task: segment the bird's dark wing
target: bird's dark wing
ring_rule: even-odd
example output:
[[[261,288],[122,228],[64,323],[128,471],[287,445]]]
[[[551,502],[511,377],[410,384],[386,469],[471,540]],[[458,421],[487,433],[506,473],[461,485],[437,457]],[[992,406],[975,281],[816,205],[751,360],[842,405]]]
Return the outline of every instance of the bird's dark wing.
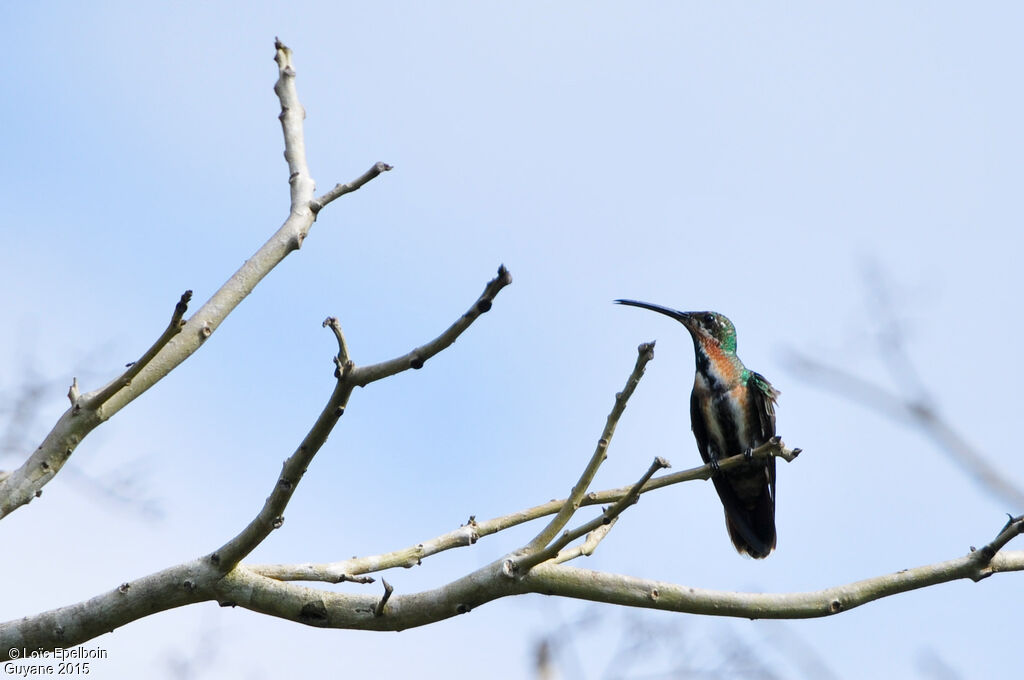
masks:
[[[755,372],[750,372],[747,385],[752,397],[752,401],[760,426],[761,444],[766,442],[775,435],[775,411],[774,407],[780,392],[774,388],[764,376]]]
[[[773,456],[766,461],[738,467],[714,476],[712,480],[724,508],[729,535],[736,549],[755,558],[765,558],[776,545],[775,515],[775,460]],[[748,430],[749,439],[746,444],[753,448],[768,441],[774,434],[775,424],[774,403],[778,393],[762,375],[751,373],[747,383],[746,405],[749,410],[745,419],[752,431]],[[711,408],[707,395],[701,396],[695,391],[691,396],[691,423],[702,459],[706,464],[714,457],[723,457],[743,452],[717,450],[722,446],[730,446],[721,442],[716,443],[709,432],[704,407]]]
[[[751,405],[756,413],[757,420],[760,424],[760,430],[757,444],[760,445],[765,443],[775,436],[776,430],[775,404],[780,392],[774,388],[766,378],[759,373],[751,372],[748,382],[748,389],[751,395]],[[767,460],[767,466],[770,483],[772,504],[772,513],[774,517],[774,506],[776,479],[775,470],[776,460],[774,456]]]
[[[698,448],[702,461],[706,464],[710,463],[711,457],[709,449],[709,438],[704,414],[701,409],[701,400],[696,389],[691,394],[690,414],[691,418],[691,426]]]

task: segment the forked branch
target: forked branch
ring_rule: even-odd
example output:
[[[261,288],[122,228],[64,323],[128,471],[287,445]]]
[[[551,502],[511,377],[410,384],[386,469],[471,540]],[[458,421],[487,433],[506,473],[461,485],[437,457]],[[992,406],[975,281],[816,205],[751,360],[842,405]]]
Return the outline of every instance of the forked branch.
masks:
[[[329,191],[314,200],[310,204],[310,208],[315,214],[320,212],[321,209],[339,197],[357,190],[382,173],[392,170],[392,166],[382,162],[377,162],[368,170],[358,178],[347,183],[339,183]]]
[[[133,380],[170,341],[174,337],[180,332],[185,323],[183,318],[192,295],[192,290],[187,290],[182,295],[173,312],[170,322],[163,333],[143,355],[140,359],[128,365],[126,372],[89,398],[84,407],[91,410],[97,410],[111,397],[125,387],[129,386]],[[73,408],[81,408],[80,404],[70,395]],[[72,389],[77,389],[75,380]]]
[[[881,598],[961,579],[977,580],[999,572],[1024,571],[1024,551],[999,551],[989,560],[982,560],[975,552],[944,562],[908,569],[818,591],[790,593],[759,593],[709,590],[683,585],[571,567],[551,560],[536,565],[520,578],[509,578],[506,565],[501,559],[436,589],[390,597],[384,616],[373,616],[380,598],[369,594],[350,594],[317,590],[268,578],[241,566],[217,584],[221,599],[251,610],[319,627],[396,630],[425,625],[466,612],[486,603],[507,596],[532,593],[576,598],[611,604],[715,616],[784,619],[825,617],[838,614]]]
[[[354,388],[412,367],[407,356],[416,356],[426,360],[452,344],[489,307],[500,290],[511,282],[511,275],[503,265],[498,269],[498,275],[487,284],[484,291],[470,309],[436,338],[409,354],[390,361],[365,367],[357,367],[350,357],[348,348],[338,320],[330,316],[323,325],[333,331],[339,346],[336,362],[338,369],[335,373],[337,381],[334,389],[313,426],[291,456],[284,462],[282,470],[261,510],[243,531],[208,557],[221,573],[227,573],[258,546],[272,531],[282,525],[284,511],[296,488],[318,452],[343,414]]]
[[[333,583],[349,580],[351,576],[382,571],[395,568],[407,568],[419,565],[426,558],[448,550],[474,545],[479,539],[518,525],[557,513],[564,507],[568,499],[550,501],[516,512],[486,520],[478,520],[474,517],[467,523],[448,533],[393,552],[326,563],[245,565],[252,572],[274,579],[289,581],[319,581]],[[740,454],[719,460],[720,470],[728,470],[747,463],[748,455],[759,461],[773,455],[791,462],[799,453],[799,449],[788,449],[778,437],[752,450],[750,454]],[[644,483],[638,491],[642,494],[684,482],[710,479],[714,473],[710,465],[701,465],[693,468],[652,478]],[[587,493],[580,502],[580,506],[602,505],[619,502],[629,494],[634,486],[628,486]]]
[[[638,345],[638,356],[633,370],[623,390],[615,395],[615,402],[612,410],[607,417],[604,429],[598,440],[595,450],[579,479],[555,516],[543,530],[535,536],[523,550],[524,554],[534,554],[544,549],[565,526],[579,507],[600,466],[607,457],[607,451],[619,420],[624,412],[627,402],[632,395],[644,373],[647,363],[653,359],[655,342]]]
[[[481,315],[490,310],[495,296],[512,281],[511,274],[503,264],[498,269],[496,277],[490,280],[481,294],[469,309],[447,329],[433,340],[400,357],[368,366],[354,368],[351,373],[352,383],[361,387],[409,369],[421,369],[425,362],[455,342],[459,335],[463,332]]]
[[[317,216],[312,207],[315,184],[309,172],[306,156],[303,125],[304,112],[295,85],[296,74],[290,49],[277,40],[275,46],[278,77],[274,90],[281,104],[280,117],[288,166],[290,190],[290,211],[284,223],[210,298],[183,326],[176,330],[171,327],[153,346],[154,352],[146,355],[119,378],[100,390],[79,395],[76,384],[70,394],[75,402],[60,418],[43,441],[21,466],[0,479],[0,519],[35,498],[62,467],[80,443],[92,430],[162,379],[196,351],[264,277],[292,252],[300,247]],[[371,170],[353,183],[353,190],[379,175]]]
[[[535,565],[554,558],[567,546],[575,540],[617,520],[626,508],[637,502],[642,488],[658,470],[671,467],[667,460],[657,457],[641,478],[623,497],[597,517],[570,531],[565,532],[545,548],[520,560],[516,566],[517,570],[528,570]]]

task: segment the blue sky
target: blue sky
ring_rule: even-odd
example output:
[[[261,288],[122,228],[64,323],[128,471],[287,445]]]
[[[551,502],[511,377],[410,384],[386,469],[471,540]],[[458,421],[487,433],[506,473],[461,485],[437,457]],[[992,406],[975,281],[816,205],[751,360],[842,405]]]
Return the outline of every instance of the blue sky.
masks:
[[[582,468],[642,341],[658,338],[657,355],[622,421],[597,487],[629,484],[660,454],[682,469],[699,461],[686,414],[694,361],[689,338],[670,320],[611,305],[620,296],[725,313],[737,324],[740,356],[780,388],[779,433],[807,453],[778,472],[779,550],[767,561],[741,560],[729,545],[711,485],[687,484],[642,499],[584,566],[712,588],[773,591],[811,590],[958,556],[993,537],[1011,508],[971,482],[920,434],[801,380],[784,360],[795,349],[893,387],[880,332],[896,323],[938,408],[1018,485],[1024,485],[1013,425],[1021,404],[1010,370],[1020,333],[1021,180],[1020,9],[1016,4],[891,3],[758,5],[742,3],[515,3],[106,3],[5,4],[5,162],[0,165],[0,279],[8,292],[0,340],[0,390],[14,391],[30,371],[54,381],[40,421],[58,417],[72,375],[92,389],[149,346],[185,288],[204,301],[286,218],[288,194],[272,62],[274,35],[294,49],[311,171],[322,191],[383,159],[396,170],[324,210],[301,251],[286,259],[189,362],[91,436],[40,499],[3,522],[4,543],[29,550],[5,565],[6,581],[24,586],[3,596],[2,620],[77,601],[217,546],[257,512],[280,466],[331,392],[333,340],[319,322],[338,315],[357,363],[387,359],[432,338],[464,310],[503,261],[515,277],[488,315],[426,368],[359,391],[289,507],[285,526],[253,555],[255,562],[328,560],[397,549],[448,531],[472,515],[492,517],[565,494]],[[452,677],[452,663],[528,678],[531,644],[558,622],[613,609],[536,597],[495,602],[456,620],[398,635],[313,630],[209,604],[157,615],[96,641],[111,651],[101,677],[136,677],[205,639],[220,643],[200,669],[211,677],[266,678],[327,668]],[[1020,579],[1008,575],[895,597],[828,620],[779,623],[707,620],[646,613],[651,621],[717,640],[734,636],[765,648],[782,634],[803,638],[842,677],[930,677],[925,659],[936,655],[959,673],[1003,678],[1020,666],[1017,652],[996,631],[1014,630]],[[519,531],[387,576],[401,593],[435,586],[498,557],[528,534]],[[159,520],[91,491],[84,474],[130,490],[163,509]],[[581,636],[577,651],[589,678],[602,668],[614,632]],[[870,280],[882,279],[895,311],[873,310]]]

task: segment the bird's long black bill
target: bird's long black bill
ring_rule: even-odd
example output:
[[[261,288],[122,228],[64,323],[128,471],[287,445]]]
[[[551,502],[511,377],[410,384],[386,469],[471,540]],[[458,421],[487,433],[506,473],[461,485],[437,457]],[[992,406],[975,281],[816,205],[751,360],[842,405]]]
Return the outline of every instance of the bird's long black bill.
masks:
[[[647,309],[653,311],[663,314],[683,323],[690,318],[690,314],[659,305],[634,300],[624,299],[616,299],[615,303]]]

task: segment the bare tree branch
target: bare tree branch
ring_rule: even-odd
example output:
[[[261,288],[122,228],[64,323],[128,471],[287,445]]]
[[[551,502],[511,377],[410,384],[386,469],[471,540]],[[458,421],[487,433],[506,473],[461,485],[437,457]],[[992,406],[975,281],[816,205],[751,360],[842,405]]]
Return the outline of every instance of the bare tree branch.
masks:
[[[317,627],[397,631],[436,622],[505,596],[538,593],[637,607],[742,618],[810,618],[837,614],[883,597],[959,579],[981,580],[999,572],[1024,570],[1024,551],[1006,551],[1008,543],[1024,532],[1024,516],[1012,517],[991,542],[963,557],[813,592],[781,594],[725,592],[576,568],[563,563],[592,552],[618,518],[644,493],[685,481],[711,477],[710,465],[656,478],[652,475],[669,464],[659,456],[638,482],[623,488],[588,493],[626,406],[653,355],[653,343],[640,345],[635,365],[622,392],[618,393],[594,452],[567,498],[480,523],[473,518],[458,530],[402,551],[327,564],[246,566],[242,561],[283,522],[287,505],[313,459],[341,417],[354,389],[410,369],[416,369],[452,344],[482,314],[490,310],[494,298],[512,279],[503,265],[471,307],[436,338],[402,356],[362,368],[354,363],[339,322],[331,317],[324,322],[338,342],[334,389],[311,429],[285,463],[261,509],[245,528],[211,554],[123,584],[90,600],[0,624],[0,657],[15,649],[49,650],[75,645],[156,612],[204,601],[213,601]],[[60,468],[83,437],[188,358],[273,267],[302,244],[319,211],[331,201],[364,185],[390,167],[380,163],[355,181],[337,186],[316,200],[307,164],[302,125],[304,112],[297,96],[291,50],[276,40],[277,84],[291,195],[290,214],[278,232],[182,326],[187,298],[181,300],[169,327],[137,364],[103,389],[81,395],[76,380],[69,391],[72,406],[23,466],[0,480],[0,518],[29,501]],[[288,582],[292,580],[369,583],[374,580],[361,574],[417,564],[426,556],[475,542],[482,536],[549,515],[554,517],[527,545],[445,585],[423,592],[399,595],[383,578],[384,595],[327,591]],[[719,461],[716,467],[724,471],[755,458],[781,457],[790,461],[799,454],[775,438],[753,451]],[[598,516],[566,532],[565,528],[582,505],[614,503]]]
[[[385,579],[381,579],[383,585],[385,589],[384,593],[374,610],[374,616],[378,617],[383,616],[385,607],[394,590],[394,589]]]
[[[27,375],[22,384],[6,393],[0,393],[0,430],[4,430],[0,442],[0,461],[8,455],[20,453],[31,441],[35,429],[33,425],[43,408],[43,399],[63,382],[34,376],[28,367],[32,360],[26,360]],[[150,521],[163,515],[160,503],[148,495],[138,470],[122,463],[114,471],[97,474],[95,470],[69,466],[61,468],[66,480],[103,502],[129,507]],[[74,405],[80,397],[77,380],[73,380],[68,396]],[[11,473],[0,469],[0,482]],[[42,494],[41,488],[35,493]]]
[[[499,560],[435,590],[391,597],[385,617],[371,615],[379,598],[369,595],[353,595],[322,591],[265,578],[241,566],[218,583],[219,596],[247,609],[319,627],[397,630],[428,624],[459,614],[501,597],[531,592],[629,606],[716,616],[783,619],[813,618],[835,615],[881,598],[961,579],[980,580],[998,572],[1024,571],[1024,551],[1002,551],[986,564],[973,553],[949,561],[913,568],[819,591],[780,594],[719,591],[576,568],[551,562],[539,563],[522,576],[514,576]]]
[[[517,565],[519,569],[529,569],[534,565],[554,558],[567,546],[573,541],[604,526],[608,526],[619,517],[626,508],[637,502],[641,490],[657,470],[670,467],[668,461],[658,456],[638,482],[632,486],[625,496],[597,517],[570,531],[565,532],[544,549],[537,552],[520,561]]]
[[[930,404],[932,399],[926,397],[919,400],[906,399],[873,383],[839,368],[821,362],[798,352],[790,351],[788,362],[792,370],[799,376],[824,388],[858,402],[885,416],[903,421],[918,427],[927,435],[966,473],[978,484],[996,494],[1015,509],[1024,509],[1024,491],[1012,483],[1005,474],[991,464],[938,414]]]
[[[372,382],[386,378],[406,370],[422,368],[425,362],[455,342],[459,335],[482,314],[490,310],[495,296],[512,281],[510,272],[501,264],[495,278],[488,282],[484,290],[472,307],[439,336],[430,342],[400,357],[368,366],[353,369],[351,380],[353,384],[362,387]]]
[[[246,565],[248,569],[257,574],[279,580],[292,581],[317,581],[336,583],[346,580],[352,575],[376,572],[394,568],[407,568],[419,565],[423,559],[447,550],[473,545],[481,538],[530,521],[559,512],[566,504],[567,499],[549,501],[518,512],[478,522],[473,516],[468,523],[448,533],[403,549],[380,555],[353,558],[329,563]],[[710,465],[703,465],[651,479],[640,488],[641,494],[683,482],[710,479],[714,473]],[[756,461],[775,455],[791,462],[799,453],[800,449],[787,449],[778,437],[752,450],[750,454]],[[619,488],[587,493],[580,502],[581,507],[619,502],[629,494],[633,485]],[[748,463],[748,454],[743,453],[719,460],[720,470],[727,470]]]
[[[794,619],[823,617],[841,613],[872,601],[925,587],[962,579],[978,580],[999,572],[1024,571],[1024,551],[1000,552],[986,567],[980,568],[972,555],[930,565],[913,568],[844,585],[812,592],[780,594],[715,591],[546,563],[535,566],[523,580],[529,581],[532,592],[570,597],[606,603],[696,614],[747,618]]]
[[[594,571],[547,562],[534,566],[525,576],[512,576],[501,559],[437,589],[392,597],[383,616],[374,615],[381,599],[370,594],[356,595],[319,590],[269,579],[240,565],[222,578],[205,559],[173,567],[120,587],[87,602],[0,624],[0,655],[12,648],[66,648],[153,613],[214,598],[224,606],[237,606],[312,626],[369,630],[402,630],[443,620],[499,598],[532,592],[630,606],[706,615],[748,618],[796,619],[831,616],[884,597],[965,578],[977,581],[999,572],[1024,571],[1024,551],[1001,551],[987,561],[975,551],[964,557],[910,569],[818,591],[782,594],[717,591]]]
[[[996,555],[1007,543],[1020,534],[1024,533],[1024,515],[1015,517],[1011,517],[995,539],[984,546],[981,550],[977,551],[979,562],[986,564],[992,560]]]
[[[283,524],[283,513],[295,490],[312,461],[343,414],[354,388],[412,367],[406,357],[414,355],[426,360],[452,344],[480,315],[483,309],[489,309],[494,296],[512,280],[506,268],[501,266],[495,279],[491,280],[472,307],[438,337],[405,357],[363,368],[355,366],[349,357],[347,344],[337,319],[330,317],[323,323],[334,331],[339,347],[336,362],[338,366],[336,386],[314,425],[292,455],[284,462],[282,471],[260,512],[241,533],[209,556],[222,573],[227,573],[251,552],[275,529]],[[378,368],[385,365],[397,369],[393,371]]]
[[[0,624],[0,651],[7,659],[11,649],[71,647],[154,613],[212,599],[214,592],[206,585],[219,578],[219,573],[202,560],[194,560],[121,585],[107,592],[80,603],[13,620]]]
[[[382,162],[378,162],[358,178],[354,180],[344,184],[339,183],[333,188],[318,198],[311,202],[310,209],[316,214],[324,207],[334,200],[348,193],[354,192],[379,175],[383,172],[390,171],[392,166]]]
[[[284,522],[283,512],[314,457],[324,443],[343,413],[353,388],[352,383],[339,378],[334,390],[313,426],[293,454],[283,463],[282,471],[259,513],[241,532],[210,555],[209,559],[223,573],[228,572],[253,550],[275,529],[280,527]]]
[[[22,465],[0,480],[0,519],[29,502],[58,472],[80,443],[91,431],[155,384],[194,353],[265,276],[292,252],[300,247],[316,217],[311,205],[315,186],[307,165],[302,122],[304,111],[298,98],[291,50],[277,40],[275,44],[278,79],[274,89],[282,105],[280,118],[285,142],[285,157],[288,163],[291,198],[289,215],[278,231],[232,275],[186,323],[132,378],[130,384],[120,388],[94,408],[87,407],[107,388],[80,396],[81,409],[73,406],[62,415],[41,444]]]
[[[92,410],[97,410],[116,393],[125,387],[129,386],[136,375],[143,370],[171,339],[179,333],[184,325],[183,318],[192,295],[192,290],[187,290],[182,295],[173,312],[170,322],[163,333],[143,355],[140,359],[128,365],[127,370],[119,377],[90,397],[87,403],[83,405],[79,403],[77,381],[75,379],[69,392],[73,410],[83,407]]]
[[[316,422],[297,449],[284,463],[283,469],[261,511],[240,533],[211,554],[198,560],[167,569],[134,582],[125,583],[116,590],[88,601],[35,616],[0,624],[0,649],[23,647],[66,647],[78,644],[126,623],[156,612],[204,600],[217,599],[228,605],[218,583],[224,577],[232,584],[231,574],[243,568],[235,566],[283,522],[283,511],[313,458],[342,414],[351,392],[360,380],[358,368],[338,371],[336,386]],[[471,309],[437,338],[422,347],[422,356],[429,358],[453,343],[490,304],[496,294],[512,280],[508,271],[502,266],[497,277],[490,282]],[[326,322],[334,331],[339,344],[339,357],[346,356],[346,366],[351,366],[340,325]],[[385,598],[369,607],[369,611],[379,617],[384,615]],[[334,581],[368,581],[344,575]],[[141,592],[143,600],[135,600]]]
[[[560,564],[582,556],[591,556],[601,541],[606,537],[617,521],[617,517],[610,519],[607,523],[603,523],[588,533],[584,542],[573,547],[559,552],[550,560],[556,564]]]
[[[868,261],[863,266],[865,286],[869,294],[868,303],[872,319],[880,320],[876,339],[877,355],[900,388],[900,394],[838,367],[824,363],[795,350],[788,350],[787,359],[792,370],[799,376],[823,388],[862,404],[881,414],[917,427],[926,435],[977,484],[1002,498],[1016,510],[1024,510],[1024,489],[1014,483],[974,447],[943,418],[935,406],[937,401],[927,388],[916,367],[913,355],[907,348],[906,341],[908,334],[906,325],[899,317],[882,267],[876,261]]]
[[[647,363],[653,359],[655,342],[641,344],[638,348],[638,356],[633,370],[623,391],[616,394],[614,407],[606,419],[606,424],[591,458],[578,481],[554,518],[523,550],[528,554],[534,554],[548,545],[565,526],[579,507],[600,466],[607,457],[607,450],[616,427],[629,399],[643,375]],[[529,569],[530,560],[526,559],[524,566]]]

